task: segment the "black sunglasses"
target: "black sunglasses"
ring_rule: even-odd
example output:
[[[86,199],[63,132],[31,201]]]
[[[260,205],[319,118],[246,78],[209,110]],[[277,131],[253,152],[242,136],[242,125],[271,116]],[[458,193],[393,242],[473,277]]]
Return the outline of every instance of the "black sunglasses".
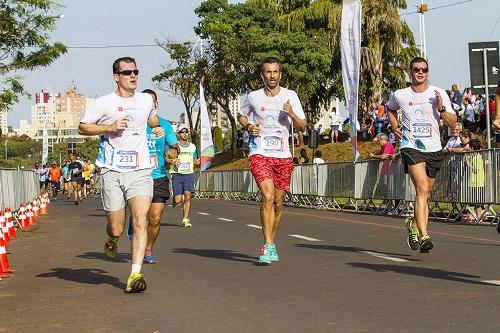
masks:
[[[119,72],[115,73],[117,74],[126,75],[124,76],[129,76],[133,73],[134,75],[138,75],[139,74],[139,70],[137,69],[133,70],[123,70]]]
[[[190,133],[187,131],[179,131],[179,133]]]
[[[417,67],[413,67],[412,69],[414,73],[420,73],[420,71],[423,73],[427,73],[429,70],[429,68],[423,68]]]

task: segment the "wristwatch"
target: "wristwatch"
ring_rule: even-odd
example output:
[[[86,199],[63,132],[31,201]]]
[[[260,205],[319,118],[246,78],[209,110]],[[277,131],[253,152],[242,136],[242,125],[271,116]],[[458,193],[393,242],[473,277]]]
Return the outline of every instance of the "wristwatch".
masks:
[[[446,112],[446,108],[443,104],[442,109],[438,109],[438,112],[442,113]]]
[[[246,129],[249,133],[250,132],[249,127],[254,125],[250,123],[247,123],[245,127],[245,131]]]

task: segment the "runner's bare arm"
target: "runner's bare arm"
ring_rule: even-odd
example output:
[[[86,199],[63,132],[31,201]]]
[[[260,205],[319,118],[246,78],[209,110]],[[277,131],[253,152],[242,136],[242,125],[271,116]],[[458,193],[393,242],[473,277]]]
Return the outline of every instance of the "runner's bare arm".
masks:
[[[293,111],[292,105],[290,104],[290,100],[288,100],[283,106],[283,112],[287,113],[287,114],[292,120],[295,127],[298,131],[302,132],[306,129],[307,123],[306,119],[302,119],[297,116]]]
[[[397,117],[397,110],[394,110],[387,108],[388,112],[387,112],[389,123],[390,121],[391,127],[395,135],[399,137],[402,137],[402,134]]]
[[[260,134],[261,126],[259,123],[251,124],[249,122],[247,117],[243,115],[239,114],[238,116],[238,120],[241,126],[246,129],[249,133],[249,134],[253,136],[257,136]]]
[[[164,129],[161,127],[158,115],[156,114],[155,114],[148,119],[148,124],[151,128],[153,132],[157,138],[163,137],[165,133]]]
[[[111,124],[100,124],[84,123],[80,122],[78,129],[79,134],[84,135],[98,135],[108,133],[113,133],[121,131],[126,129],[128,121],[127,117],[121,117]]]
[[[457,121],[457,117],[455,113],[448,112],[446,111],[442,112],[440,111],[441,118],[445,123],[445,124],[451,128],[455,127]],[[435,90],[435,94],[437,99],[437,107],[438,111],[443,109],[443,98],[438,90]]]

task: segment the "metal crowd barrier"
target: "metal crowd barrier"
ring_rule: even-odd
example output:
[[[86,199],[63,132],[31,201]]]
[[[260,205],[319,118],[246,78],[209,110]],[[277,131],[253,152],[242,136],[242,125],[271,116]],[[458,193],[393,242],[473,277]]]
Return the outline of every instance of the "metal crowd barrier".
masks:
[[[315,165],[311,164],[296,166],[292,174],[290,191],[286,199],[286,204],[299,206],[339,210],[353,211],[362,213],[403,215],[412,213],[415,190],[409,176],[405,174],[402,160],[397,158],[392,160],[367,160],[354,163],[344,162]],[[466,214],[473,216],[476,223],[486,220],[491,222],[500,221],[500,148],[473,152],[447,155],[436,178],[434,189],[431,195],[430,212],[432,218],[457,221]],[[206,171],[196,175],[197,196],[241,200],[260,200],[259,190],[249,170],[222,170],[220,171]],[[474,216],[474,207],[483,207],[483,213],[479,216]]]
[[[16,210],[21,204],[38,196],[40,190],[39,183],[39,177],[32,170],[12,169],[0,169],[0,209],[10,208],[12,211]]]

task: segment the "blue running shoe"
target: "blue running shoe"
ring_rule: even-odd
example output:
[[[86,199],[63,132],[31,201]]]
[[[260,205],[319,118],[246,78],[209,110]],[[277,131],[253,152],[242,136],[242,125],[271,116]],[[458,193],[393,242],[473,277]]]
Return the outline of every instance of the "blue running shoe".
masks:
[[[270,257],[272,262],[277,262],[279,261],[279,257],[277,252],[275,244],[271,244],[269,247],[270,253]]]
[[[151,255],[145,255],[144,260],[143,260],[145,264],[157,264],[158,262],[157,258],[155,257],[153,253],[149,254]]]
[[[261,263],[266,264],[270,264],[272,263],[271,254],[271,245],[269,244],[265,244],[259,251],[260,256],[259,257],[258,262]]]

